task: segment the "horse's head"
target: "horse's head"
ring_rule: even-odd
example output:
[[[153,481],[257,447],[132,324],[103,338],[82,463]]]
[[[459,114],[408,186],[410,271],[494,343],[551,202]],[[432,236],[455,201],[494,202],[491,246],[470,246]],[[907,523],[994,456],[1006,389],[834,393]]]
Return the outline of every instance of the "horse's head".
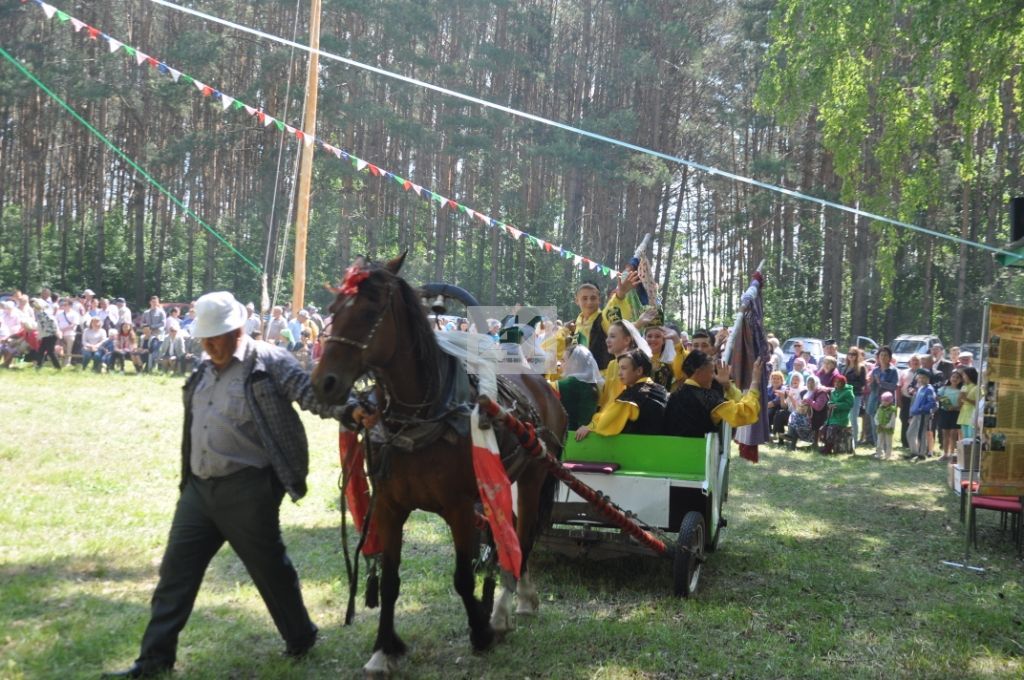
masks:
[[[359,258],[347,269],[335,300],[329,309],[332,315],[331,333],[326,341],[322,357],[312,375],[312,382],[319,399],[327,403],[337,404],[346,399],[355,381],[370,369],[386,366],[395,353],[400,338],[396,305],[403,305],[399,287],[406,285],[397,275],[405,259],[403,254],[381,266]]]

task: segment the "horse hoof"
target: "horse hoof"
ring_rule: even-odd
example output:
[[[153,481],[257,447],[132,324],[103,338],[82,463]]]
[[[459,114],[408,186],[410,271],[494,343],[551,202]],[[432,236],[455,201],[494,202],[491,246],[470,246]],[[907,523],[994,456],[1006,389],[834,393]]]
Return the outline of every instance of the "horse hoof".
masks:
[[[521,594],[518,599],[516,614],[522,616],[535,616],[539,609],[539,599],[535,593],[531,596],[524,596]]]
[[[491,617],[490,623],[496,634],[503,635],[515,629],[515,620],[509,611],[496,612]]]
[[[477,652],[485,652],[493,648],[497,640],[497,636],[494,629],[489,625],[486,628],[478,631],[471,631],[470,638],[473,649]]]
[[[387,656],[382,650],[377,650],[363,668],[364,676],[370,678],[377,678],[388,677],[397,669],[397,659]]]

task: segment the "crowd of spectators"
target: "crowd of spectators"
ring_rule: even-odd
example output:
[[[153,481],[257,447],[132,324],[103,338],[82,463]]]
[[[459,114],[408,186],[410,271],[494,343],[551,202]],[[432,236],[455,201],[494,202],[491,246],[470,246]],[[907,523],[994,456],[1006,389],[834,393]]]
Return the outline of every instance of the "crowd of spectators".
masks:
[[[191,336],[190,329],[195,320],[194,303],[162,303],[158,296],[150,296],[148,308],[141,312],[131,310],[122,296],[111,299],[96,296],[90,288],[77,295],[60,296],[43,287],[35,298],[15,290],[0,308],[0,365],[7,369],[17,362],[25,362],[40,370],[47,364],[58,370],[72,368],[100,373],[189,375],[203,357],[200,340]],[[304,367],[310,369],[320,353],[319,337],[325,323],[314,304],[292,315],[290,306],[274,306],[264,321],[249,302],[245,331],[249,336],[289,348]]]

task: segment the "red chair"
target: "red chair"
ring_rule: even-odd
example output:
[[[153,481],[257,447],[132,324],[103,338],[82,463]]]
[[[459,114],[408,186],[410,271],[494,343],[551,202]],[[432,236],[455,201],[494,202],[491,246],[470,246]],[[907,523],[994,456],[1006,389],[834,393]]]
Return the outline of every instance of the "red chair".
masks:
[[[996,496],[983,496],[975,495],[971,497],[969,517],[969,534],[975,548],[977,548],[976,511],[980,509],[991,510],[1000,512],[1001,528],[1005,530],[1006,526],[1010,523],[1018,552],[1021,553],[1022,543],[1022,520],[1024,520],[1024,497]]]
[[[961,523],[964,523],[966,514],[966,505],[968,482],[965,478],[960,481],[960,519]],[[971,485],[971,493],[976,494],[978,490],[979,482],[975,480]]]

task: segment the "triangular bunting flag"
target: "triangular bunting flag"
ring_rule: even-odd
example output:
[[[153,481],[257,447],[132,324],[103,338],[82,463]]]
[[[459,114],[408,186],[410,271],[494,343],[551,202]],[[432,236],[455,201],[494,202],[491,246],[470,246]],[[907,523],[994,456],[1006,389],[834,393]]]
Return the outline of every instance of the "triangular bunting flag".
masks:
[[[487,216],[479,212],[475,212],[475,217],[479,219],[483,223],[488,226],[492,226],[493,220]]]
[[[363,159],[354,158],[355,164],[357,171],[362,171],[368,165],[367,162],[362,160]]]
[[[262,114],[263,116],[262,121],[264,126],[266,127],[272,124],[276,124],[278,122],[274,118],[266,114]]]
[[[193,79],[193,83],[197,89],[201,92],[202,92],[206,89],[206,85],[203,83],[197,80]]]
[[[250,116],[255,115],[256,115],[257,111],[255,108],[247,105],[244,106],[244,107],[246,111]]]
[[[72,17],[61,10],[57,10],[56,14],[58,19],[62,22],[68,21]]]
[[[141,66],[149,57],[149,56],[141,51],[136,49],[135,57],[137,64]]]
[[[108,38],[108,45],[110,53],[114,53],[124,45],[118,40],[112,38]]]
[[[172,77],[175,82],[179,82],[178,81],[181,75],[181,72],[176,70],[176,69],[169,67],[168,68],[168,69]]]
[[[284,128],[290,135],[295,135],[296,131],[297,132],[296,128],[293,127],[285,123]]]
[[[339,148],[335,147],[331,147],[331,152],[340,160],[342,157],[342,150]]]
[[[420,196],[422,191],[422,187],[413,183],[411,183],[412,190],[419,196],[419,194]]]
[[[506,227],[510,234],[517,240],[519,240],[523,234],[523,232],[513,227],[507,225]]]
[[[281,121],[275,119],[274,121],[273,119],[274,124],[278,130],[278,131],[283,132],[284,132],[287,126]]]
[[[371,174],[378,177],[381,176],[381,170],[376,166],[372,164],[367,164]]]
[[[56,11],[56,8],[52,6],[45,3],[41,3],[41,7],[45,14],[48,19],[52,19]]]
[[[93,27],[89,26],[87,30],[89,37],[94,40],[98,40],[98,39],[101,34],[99,30]]]
[[[71,21],[73,25],[75,32],[80,32],[81,29],[87,25],[80,20],[74,17],[71,17]]]
[[[408,191],[412,186],[411,182],[407,180],[403,180],[402,183],[404,190]]]
[[[577,255],[573,255],[573,261],[575,266],[580,266],[582,262],[583,258],[581,256]]]
[[[312,146],[316,140],[314,136],[303,133],[303,142],[307,148],[312,147]]]
[[[221,94],[221,103],[222,107],[225,111],[233,104],[235,100],[231,97],[222,93]]]
[[[549,242],[544,241],[544,249],[548,252],[552,252],[553,248],[552,244]]]
[[[134,47],[128,45],[124,45],[123,49],[129,56],[133,56],[137,53]]]
[[[148,65],[153,68],[158,68],[160,64],[160,62],[153,57],[149,56],[146,61],[147,61]]]
[[[234,100],[233,105],[234,110],[238,110],[244,108],[244,104],[238,100]]]
[[[454,200],[448,199],[447,203],[448,207],[449,207],[454,210],[459,208],[459,206]]]

